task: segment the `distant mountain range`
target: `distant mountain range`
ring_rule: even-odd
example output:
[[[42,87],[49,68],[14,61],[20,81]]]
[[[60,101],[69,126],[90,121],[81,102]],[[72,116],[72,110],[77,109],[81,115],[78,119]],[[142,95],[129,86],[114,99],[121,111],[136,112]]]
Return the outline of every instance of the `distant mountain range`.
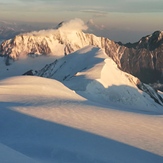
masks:
[[[81,30],[75,30],[67,29],[63,28],[65,22],[61,22],[56,29],[52,30],[42,30],[42,31],[19,34],[12,38],[5,41],[1,44],[0,51],[1,56],[5,57],[5,61],[8,66],[12,60],[17,60],[23,57],[31,55],[33,56],[44,55],[54,55],[59,57],[64,56],[86,46],[91,45],[98,47],[104,50],[105,53],[114,60],[120,69],[133,75],[137,77],[142,81],[146,83],[153,83],[158,82],[163,83],[163,31],[157,31],[150,35],[143,37],[137,42],[132,44],[131,43],[125,44],[120,43],[122,42],[115,42],[107,38],[103,37],[98,37],[92,34],[82,32]]]
[[[19,34],[24,32],[28,32],[33,30],[35,29],[34,26],[29,25],[27,24],[23,24],[15,23],[4,21],[0,21],[0,40],[5,40],[13,37]]]
[[[47,29],[52,27],[52,29],[54,25],[54,27],[56,26],[51,23],[47,24],[42,23],[38,24],[34,23],[33,24],[31,23],[27,24],[29,23],[18,22],[14,22],[4,21],[0,20],[0,41],[6,40],[12,38],[21,33],[24,33],[33,31],[37,31],[43,29]]]

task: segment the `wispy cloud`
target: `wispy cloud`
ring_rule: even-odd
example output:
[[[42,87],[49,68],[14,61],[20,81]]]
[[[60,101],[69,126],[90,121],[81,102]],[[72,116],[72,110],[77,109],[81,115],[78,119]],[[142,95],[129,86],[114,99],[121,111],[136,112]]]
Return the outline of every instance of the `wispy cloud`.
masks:
[[[116,0],[106,7],[106,9],[110,12],[114,12],[131,13],[140,13],[157,12],[163,12],[163,1],[161,0],[154,0],[156,1],[150,0],[126,0],[122,1],[120,0]]]
[[[68,21],[63,22],[62,26],[59,28],[62,30],[66,30],[64,31],[71,30],[87,30],[88,28],[86,24],[80,19],[78,18],[73,19]]]
[[[105,25],[103,24],[97,24],[95,23],[93,18],[92,18],[88,20],[87,25],[89,27],[89,31],[98,30],[104,30],[105,29]]]
[[[79,11],[84,13],[95,14],[96,16],[100,15],[102,16],[107,15],[108,12],[130,13],[139,13],[158,12],[163,12],[163,1],[161,0],[122,0],[98,0],[94,0],[93,3],[87,0],[77,0],[79,1],[73,0],[25,0],[13,0],[15,1],[7,0],[3,1],[5,2],[0,2],[2,9],[2,6],[7,5],[14,6],[14,4],[16,4],[18,9],[20,6],[24,6],[28,7],[23,9],[26,10],[30,10],[30,8],[38,8],[42,10],[53,8],[53,9],[59,7],[57,8],[64,9],[75,11]]]
[[[80,12],[86,13],[90,13],[100,17],[101,16],[105,16],[109,13],[108,12],[97,10],[89,9],[91,10],[81,10]]]
[[[103,12],[104,14],[110,12],[128,13],[141,13],[158,12],[163,12],[163,1],[161,0],[125,0],[121,1],[123,0],[101,0],[97,2],[96,2],[93,4],[88,4],[83,2],[83,5],[79,6],[76,9],[76,10],[79,9],[84,12],[91,13],[95,12],[98,13],[98,9],[101,13]],[[86,0],[82,0],[84,1]]]
[[[112,13],[120,14],[125,12],[126,16],[129,13],[158,13],[162,12],[163,14],[163,1],[161,0],[122,0],[95,0],[91,1],[85,0],[6,0],[0,2],[0,18],[17,19],[24,20],[26,19],[34,21],[46,21],[61,20],[70,19],[76,17],[82,18],[83,20],[87,20],[92,18],[97,20],[101,23],[103,21],[107,19],[112,19]]]
[[[36,2],[40,3],[38,2],[43,2],[47,3],[51,2],[55,2],[59,3],[65,1],[63,0],[27,0],[29,1],[23,0],[17,0],[24,3]]]

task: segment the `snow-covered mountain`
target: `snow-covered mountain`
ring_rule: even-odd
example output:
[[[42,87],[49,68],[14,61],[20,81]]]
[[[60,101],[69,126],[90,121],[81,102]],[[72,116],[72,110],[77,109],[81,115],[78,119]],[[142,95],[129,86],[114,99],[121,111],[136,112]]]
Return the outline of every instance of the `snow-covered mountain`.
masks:
[[[52,55],[60,57],[64,56],[86,46],[91,45],[96,46],[104,50],[106,54],[114,60],[120,69],[133,75],[137,77],[142,81],[146,83],[153,83],[158,81],[163,82],[162,76],[163,72],[162,64],[163,58],[162,52],[163,46],[163,40],[161,31],[157,31],[150,35],[142,38],[138,43],[130,44],[125,44],[117,43],[113,41],[103,37],[98,37],[92,34],[82,32],[82,30],[86,30],[85,24],[79,19],[68,22],[63,22],[58,25],[56,29],[49,30],[45,30],[23,34],[18,35],[11,39],[5,41],[1,44],[0,51],[1,56],[6,56],[6,64],[10,64],[10,59],[16,60],[22,57],[24,58],[28,55]]]
[[[33,30],[36,29],[35,27],[28,24],[17,23],[15,22],[1,21],[0,19],[0,40],[4,40],[12,38],[21,33],[28,32]]]
[[[119,53],[115,52],[119,46],[119,45],[112,41],[106,38],[98,37],[92,34],[87,34],[82,32],[83,29],[86,29],[86,27],[81,20],[78,20],[81,25],[76,27],[76,25],[74,28],[74,23],[70,22],[66,23],[61,23],[58,25],[56,30],[42,30],[42,31],[23,34],[18,35],[12,39],[7,40],[2,43],[1,46],[0,51],[1,55],[6,56],[7,58],[5,63],[9,63],[9,59],[13,59],[16,60],[22,57],[29,55],[53,55],[62,57],[62,56],[66,55],[86,46],[91,45],[98,46],[98,47],[106,49],[107,54],[111,54],[117,61],[118,63],[118,58],[115,56]]]
[[[13,37],[21,32],[20,29],[18,31],[15,23],[12,23],[4,21],[0,21],[0,40],[3,40],[8,39]]]
[[[3,41],[9,39],[10,39],[22,33],[32,32],[32,31],[44,29],[54,28],[55,26],[55,24],[53,23],[32,23],[18,22],[4,21],[0,20],[0,41],[3,40]]]
[[[163,105],[163,101],[162,97],[158,95],[154,89],[148,85],[141,83],[139,79],[131,75],[120,70],[112,59],[108,57],[104,51],[94,47],[88,46],[78,51],[60,59],[56,60],[52,63],[47,65],[39,71],[35,71],[34,75],[55,79],[63,83],[71,89],[83,96],[93,100],[98,101],[103,104],[106,103],[108,106],[110,102],[122,105],[128,106],[132,105],[142,109],[149,108],[149,106],[156,107],[157,109],[157,105],[155,106],[155,102],[150,100],[149,96],[161,105]],[[138,88],[139,88],[145,92],[143,96]]]

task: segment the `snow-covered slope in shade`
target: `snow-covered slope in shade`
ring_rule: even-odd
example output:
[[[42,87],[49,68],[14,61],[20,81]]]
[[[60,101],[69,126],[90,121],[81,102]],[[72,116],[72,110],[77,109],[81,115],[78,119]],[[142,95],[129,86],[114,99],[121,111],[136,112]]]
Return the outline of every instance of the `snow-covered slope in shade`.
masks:
[[[60,81],[70,88],[78,93],[83,96],[94,101],[98,102],[102,104],[110,105],[111,102],[115,104],[147,111],[151,110],[155,111],[161,109],[161,106],[155,103],[153,99],[146,93],[138,89],[137,84],[140,83],[139,79],[135,77],[120,70],[112,59],[107,56],[101,49],[90,46],[88,46],[74,53],[62,58],[57,60],[50,64],[45,66],[44,68],[37,72],[36,76],[39,76],[56,79]],[[151,89],[152,93],[156,94],[152,88]]]
[[[57,57],[51,56],[42,56],[38,57],[29,57],[24,59],[20,59],[16,62],[14,62],[9,66],[5,65],[4,58],[2,57],[0,57],[0,80],[8,77],[17,76],[21,75],[25,73],[30,70],[36,70],[40,69],[46,65],[46,64],[50,64],[52,62],[57,59]]]
[[[163,153],[162,149],[163,139],[163,125],[162,116],[159,112],[155,113],[149,112],[126,111],[125,107],[117,108],[114,105],[109,107],[105,105],[99,105],[84,98],[78,95],[73,91],[67,88],[58,81],[44,78],[27,76],[18,77],[10,78],[0,81],[0,134],[0,140],[2,144],[6,145],[11,149],[41,163],[67,162],[72,163],[118,163],[122,162],[127,163],[151,163],[155,162],[159,163],[163,163]],[[5,160],[0,157],[0,163]],[[0,149],[5,150],[3,146],[0,146]],[[17,154],[15,154],[13,160],[16,159]],[[15,163],[23,163],[19,161]]]
[[[0,162],[3,163],[40,163],[36,161],[35,160],[28,157],[10,148],[5,145],[4,146],[1,142],[0,145]]]

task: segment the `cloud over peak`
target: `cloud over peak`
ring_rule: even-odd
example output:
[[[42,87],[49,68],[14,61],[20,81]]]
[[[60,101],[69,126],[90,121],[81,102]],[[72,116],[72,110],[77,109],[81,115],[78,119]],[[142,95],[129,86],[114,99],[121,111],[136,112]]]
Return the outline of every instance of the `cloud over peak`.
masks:
[[[87,25],[80,19],[78,18],[74,18],[76,19],[72,19],[68,21],[64,21],[60,23],[59,24],[57,27],[59,29],[68,31],[66,30],[82,30],[80,31],[87,30],[88,29]]]

